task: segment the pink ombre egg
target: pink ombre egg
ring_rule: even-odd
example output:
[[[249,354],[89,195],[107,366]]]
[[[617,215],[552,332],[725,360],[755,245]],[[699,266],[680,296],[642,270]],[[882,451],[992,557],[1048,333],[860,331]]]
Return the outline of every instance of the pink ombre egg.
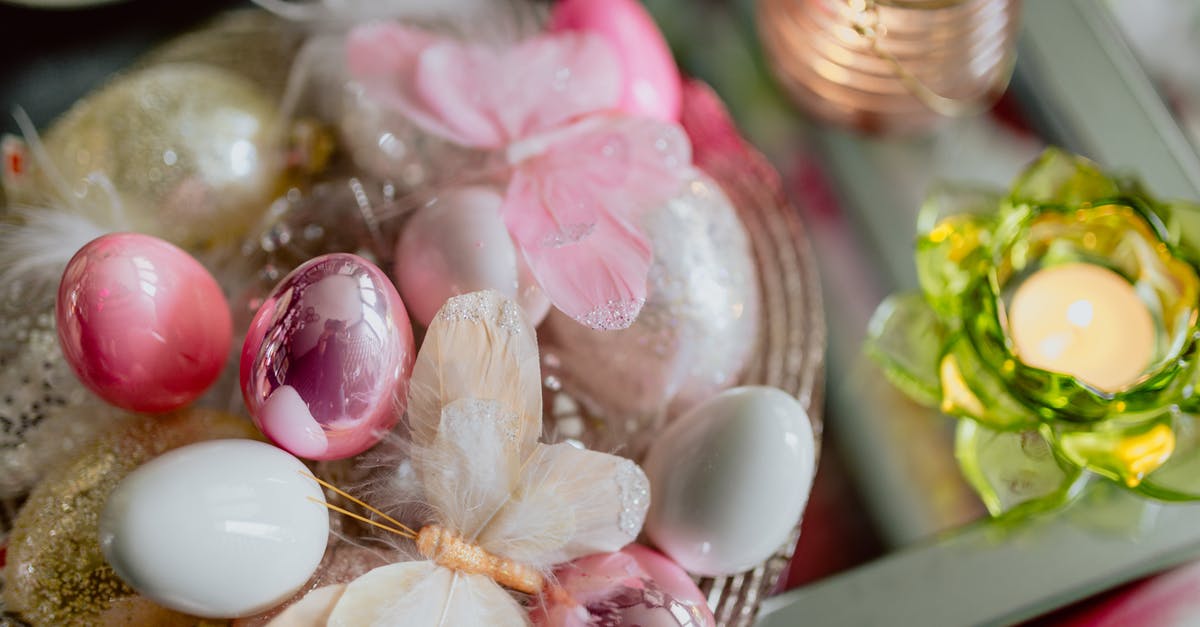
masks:
[[[156,413],[178,409],[194,401],[216,380],[229,353],[232,336],[231,313],[220,287],[204,267],[178,247],[150,236],[130,232],[105,235],[83,246],[68,263],[59,287],[56,313],[58,337],[67,362],[84,385],[111,404],[132,411]]]
[[[630,545],[618,552],[588,556],[574,561],[558,569],[556,573],[562,593],[545,599],[545,606],[535,609],[531,616],[535,624],[550,627],[582,627],[598,624],[616,627],[713,627],[715,621],[703,595],[685,571],[668,558],[650,549],[637,545]]]
[[[415,352],[412,331],[405,307],[388,278],[370,262],[351,254],[337,253],[314,258],[295,269],[277,285],[255,316],[243,346],[240,374],[244,399],[257,426],[278,446],[300,457],[312,459],[340,459],[360,453],[378,442],[404,412],[409,378]]]
[[[619,108],[627,113],[652,117],[668,121],[677,121],[681,104],[681,79],[672,55],[655,22],[638,0],[562,0],[555,5],[550,22],[551,31],[581,31],[595,33],[609,42],[620,60],[625,76]]]

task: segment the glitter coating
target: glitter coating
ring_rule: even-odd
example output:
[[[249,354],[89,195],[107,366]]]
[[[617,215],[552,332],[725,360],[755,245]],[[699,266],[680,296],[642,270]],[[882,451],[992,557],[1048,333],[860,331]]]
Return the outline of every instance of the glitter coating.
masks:
[[[126,73],[79,102],[45,132],[44,143],[53,163],[72,185],[96,173],[109,179],[124,207],[118,223],[128,221],[128,227],[186,246],[200,246],[237,237],[261,215],[282,171],[282,151],[277,140],[282,126],[272,100],[248,79],[215,67],[197,64],[165,64]],[[100,194],[104,191],[91,185],[86,194]],[[95,216],[105,224],[114,216]],[[81,206],[93,206],[85,194]]]
[[[104,560],[98,540],[98,519],[109,494],[128,473],[144,462],[168,450],[200,440],[231,437],[253,437],[257,435],[251,425],[243,419],[212,411],[194,409],[160,417],[131,417],[91,445],[38,485],[18,514],[9,541],[4,576],[6,585],[2,594],[9,609],[34,624],[59,625],[100,623],[99,615],[108,611],[130,614],[147,601],[132,598],[135,593],[120,580]]]
[[[733,384],[753,351],[759,323],[760,298],[757,272],[746,232],[728,198],[711,178],[698,173],[677,197],[643,217],[643,226],[654,248],[654,262],[648,273],[648,298],[633,324],[625,330],[598,332],[583,327],[560,312],[552,311],[543,326],[544,356],[557,362],[546,370],[561,382],[564,390],[585,403],[589,409],[605,418],[609,428],[588,445],[602,450],[630,442],[639,433],[651,432],[669,405],[673,414]],[[633,455],[643,445],[634,441]]]
[[[492,555],[480,547],[465,540],[453,532],[437,525],[429,525],[421,529],[416,540],[417,548],[421,555],[449,569],[472,574],[481,574],[487,576],[498,583],[518,591],[533,594],[540,592],[544,583],[541,575],[535,568]]]
[[[621,508],[619,512],[619,529],[634,539],[641,531],[650,504],[650,484],[644,472],[633,461],[623,459],[617,470],[615,480],[617,485]]]
[[[500,328],[511,334],[519,334],[522,329],[522,322],[520,308],[507,298],[499,298],[495,292],[487,291],[478,291],[454,297],[448,300],[438,313],[436,318],[449,322],[467,322],[478,323],[491,317],[496,319]]]
[[[95,399],[79,382],[63,358],[54,325],[54,306],[52,300],[17,306],[18,292],[29,293],[19,286],[12,286],[13,302],[0,305],[0,499],[22,496],[54,466],[76,455],[81,447],[112,423],[120,412]]]

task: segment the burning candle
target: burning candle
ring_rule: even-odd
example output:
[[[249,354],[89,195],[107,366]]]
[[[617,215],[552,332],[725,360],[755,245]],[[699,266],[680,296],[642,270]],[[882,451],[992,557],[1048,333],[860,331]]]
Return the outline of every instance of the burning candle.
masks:
[[[1008,314],[1009,333],[1014,342],[1016,354],[1025,364],[1045,370],[1070,375],[1102,391],[1115,392],[1135,382],[1150,365],[1155,343],[1155,327],[1150,311],[1129,282],[1112,270],[1090,263],[1069,263],[1039,270],[1021,284],[1013,297]]]

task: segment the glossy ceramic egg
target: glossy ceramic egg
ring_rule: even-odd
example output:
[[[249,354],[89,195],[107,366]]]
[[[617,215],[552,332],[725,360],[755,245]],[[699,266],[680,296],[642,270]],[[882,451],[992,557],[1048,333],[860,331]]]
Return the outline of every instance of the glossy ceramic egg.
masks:
[[[170,611],[135,593],[113,571],[104,558],[99,541],[99,520],[109,496],[126,476],[143,463],[167,451],[203,440],[256,437],[258,432],[245,418],[193,407],[162,416],[127,415],[116,420],[99,437],[81,447],[75,455],[64,458],[35,487],[13,521],[0,590],[5,605],[33,625],[195,625],[196,618]],[[72,417],[79,422],[91,420],[86,404],[74,408]]]
[[[274,446],[251,440],[216,440],[182,447],[151,460],[128,475],[110,495],[100,520],[100,541],[104,556],[119,576],[140,593],[166,607],[198,616],[217,618],[239,617],[262,611],[288,598],[308,580],[323,557],[328,537],[329,523],[322,490],[299,460]]]
[[[607,40],[617,54],[625,75],[619,108],[627,113],[674,121],[678,119],[681,103],[681,81],[678,69],[667,45],[654,20],[638,0],[563,0],[555,5],[550,22],[550,29],[555,31],[570,30],[595,33]]]
[[[295,269],[278,284],[255,315],[243,347],[241,363],[241,382],[244,398],[255,423],[269,439],[295,455],[311,459],[340,459],[360,453],[378,442],[405,411],[407,386],[415,353],[411,327],[403,302],[387,277],[371,263],[352,254],[334,253],[312,259]]]
[[[111,404],[133,411],[157,413],[181,408],[199,397],[217,378],[229,354],[232,332],[231,313],[220,287],[204,267],[178,247],[150,236],[130,232],[105,235],[85,245],[68,263],[58,290],[56,317],[59,340],[69,366],[87,387]]]
[[[747,570],[766,560],[787,541],[805,509],[815,469],[815,439],[807,413],[795,398],[778,389],[766,387],[744,387],[728,390],[697,406],[670,424],[655,440],[642,464],[651,483],[652,499],[644,530],[655,545],[689,572],[709,576],[727,575]]]
[[[560,567],[555,572],[560,588],[566,595],[552,595],[531,616],[535,624],[558,627],[585,627],[589,625],[603,625],[615,627],[713,627],[715,621],[704,596],[689,576],[676,564],[658,552],[632,543],[618,552],[587,556]]]
[[[474,291],[492,289],[519,301],[531,324],[536,326],[549,311],[550,301],[528,275],[522,276],[522,265],[500,213],[503,197],[492,188],[475,186],[455,189],[442,194],[431,204],[419,210],[406,224],[397,246],[395,272],[401,295],[418,323],[427,327],[440,308],[450,297]]]

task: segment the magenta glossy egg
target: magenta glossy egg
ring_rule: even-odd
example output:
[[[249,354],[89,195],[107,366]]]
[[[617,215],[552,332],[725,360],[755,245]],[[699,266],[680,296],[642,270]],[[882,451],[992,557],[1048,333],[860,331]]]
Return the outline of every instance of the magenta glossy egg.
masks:
[[[190,404],[216,380],[229,354],[232,335],[231,315],[225,297],[212,275],[190,255],[168,242],[143,234],[119,233],[99,237],[81,248],[67,264],[59,287],[56,311],[57,332],[65,358],[82,383],[109,403],[128,410],[152,413],[167,412]]]
[[[415,352],[410,321],[398,293],[384,273],[368,261],[352,254],[336,253],[314,258],[295,269],[276,286],[255,316],[243,346],[240,375],[244,398],[255,423],[275,444],[297,456],[312,459],[340,459],[360,453],[378,442],[404,412],[409,378]]]
[[[624,81],[619,108],[627,113],[657,118],[667,121],[678,121],[682,98],[680,74],[671,52],[653,19],[638,0],[562,0],[555,4],[550,22],[551,31],[581,31],[595,33],[609,42],[619,58],[624,74]]]
[[[531,614],[535,625],[547,627],[584,627],[592,625],[610,625],[614,627],[714,627],[715,620],[702,593],[684,570],[664,555],[640,545],[632,544],[617,552],[583,557],[561,567],[555,572],[560,588],[565,594],[551,596]]]

